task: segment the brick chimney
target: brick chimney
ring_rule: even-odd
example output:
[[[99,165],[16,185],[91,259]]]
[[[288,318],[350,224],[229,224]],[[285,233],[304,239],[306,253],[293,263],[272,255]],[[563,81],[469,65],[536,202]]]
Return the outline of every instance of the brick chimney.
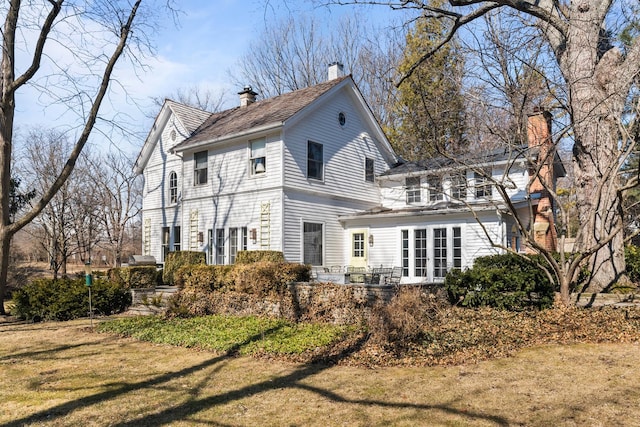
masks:
[[[533,220],[534,240],[549,251],[556,251],[558,246],[556,229],[554,223],[554,202],[548,189],[555,189],[554,162],[555,152],[552,139],[551,128],[552,115],[546,110],[537,108],[528,116],[527,133],[529,151],[536,156],[537,163],[531,166],[531,173],[538,171],[538,176],[534,178],[530,186],[530,195],[534,196],[538,201],[537,205],[533,206],[534,222]]]
[[[240,107],[245,107],[255,102],[256,100],[257,93],[253,91],[251,86],[245,86],[243,90],[244,91],[238,92],[238,95],[240,95]]]
[[[328,65],[328,81],[330,81],[344,76],[344,67],[342,63],[338,62],[334,62]]]

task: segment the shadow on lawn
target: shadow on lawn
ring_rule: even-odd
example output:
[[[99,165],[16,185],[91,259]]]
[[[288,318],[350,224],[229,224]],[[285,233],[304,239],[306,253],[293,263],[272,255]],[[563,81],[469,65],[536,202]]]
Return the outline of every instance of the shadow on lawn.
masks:
[[[289,374],[274,379],[272,378],[234,390],[202,398],[197,398],[199,387],[195,387],[191,394],[195,397],[177,406],[168,407],[157,413],[141,416],[133,420],[113,425],[120,426],[160,425],[183,420],[192,415],[217,405],[221,405],[240,400],[266,391],[287,388],[295,388],[316,394],[334,402],[357,405],[365,407],[376,406],[386,408],[425,410],[438,410],[449,414],[462,416],[468,419],[485,420],[504,427],[509,424],[507,420],[501,417],[467,411],[462,411],[445,404],[439,405],[418,404],[364,399],[354,399],[346,398],[334,392],[302,383],[302,381],[329,368],[334,365],[313,362]],[[164,384],[174,379],[193,374],[206,368],[219,364],[236,355],[243,346],[261,338],[265,334],[274,333],[277,327],[258,334],[235,346],[223,355],[205,361],[178,371],[156,376],[151,379],[134,383],[110,384],[117,388],[84,397],[52,407],[40,412],[6,423],[1,427],[16,427],[44,421],[50,422],[68,415],[78,409],[88,407],[131,392]],[[348,347],[329,357],[336,362],[361,349],[367,338],[363,336]],[[50,350],[52,351],[65,350],[66,346]]]

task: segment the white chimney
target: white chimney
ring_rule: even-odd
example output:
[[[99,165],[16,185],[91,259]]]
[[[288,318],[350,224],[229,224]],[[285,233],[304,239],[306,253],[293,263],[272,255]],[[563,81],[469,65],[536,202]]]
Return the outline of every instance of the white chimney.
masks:
[[[256,100],[257,93],[253,91],[251,86],[245,86],[243,90],[244,91],[238,92],[238,95],[240,95],[240,107],[245,107],[255,102]]]
[[[328,81],[330,81],[344,76],[344,69],[343,65],[339,62],[334,62],[330,64],[329,63],[328,72]]]

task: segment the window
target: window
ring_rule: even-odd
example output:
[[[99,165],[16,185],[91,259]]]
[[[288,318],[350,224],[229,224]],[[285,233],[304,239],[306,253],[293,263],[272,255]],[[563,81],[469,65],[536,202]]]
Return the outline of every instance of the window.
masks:
[[[181,250],[181,227],[179,226],[174,226],[173,229],[173,237],[174,241],[173,246],[173,250],[177,252]]]
[[[453,227],[453,268],[461,271],[462,265],[462,246],[461,227]]]
[[[444,199],[444,197],[441,178],[437,176],[427,176],[427,182],[429,190],[429,200],[432,202],[439,201]]]
[[[374,182],[375,177],[374,174],[374,160],[369,158],[365,158],[365,181],[368,182]]]
[[[202,152],[198,152],[194,154],[194,185],[202,185],[207,183],[208,156],[207,150]]]
[[[338,115],[338,121],[340,126],[343,127],[345,126],[346,122],[346,116],[344,112],[340,112]]]
[[[170,228],[168,227],[162,227],[161,233],[162,261],[166,260],[166,257],[169,252],[170,248],[169,249],[170,239]]]
[[[402,274],[403,277],[408,277],[409,273],[409,230],[401,230],[401,236],[402,248],[401,252]]]
[[[229,228],[229,263],[234,265],[238,250],[238,228]]]
[[[214,245],[213,230],[208,228],[207,232],[208,236],[207,257],[207,263],[211,265],[212,264],[214,264],[214,259],[213,255],[214,253],[213,251]]]
[[[216,229],[215,256],[215,263],[222,266],[225,262],[225,243],[224,239],[225,235],[224,229]]]
[[[475,198],[487,198],[491,197],[492,193],[492,189],[490,177],[491,177],[491,170],[486,170],[481,173],[475,171],[474,173]]]
[[[360,257],[361,258],[365,256],[365,244],[364,233],[354,233],[353,236],[353,257],[356,258]]]
[[[419,203],[421,200],[420,177],[407,177],[405,180],[406,195],[407,203]]]
[[[241,230],[241,250],[246,251],[248,248],[248,231],[247,227],[242,227]]]
[[[434,274],[434,278],[440,279],[444,278],[447,272],[447,237],[446,228],[437,228],[433,230],[434,232],[434,255],[433,262]]]
[[[308,178],[311,178],[321,180],[323,179],[323,145],[318,143],[308,141],[307,164],[307,174]]]
[[[251,175],[256,175],[261,174],[266,172],[266,142],[265,138],[261,138],[261,139],[250,141],[250,171]]]
[[[178,199],[178,181],[176,172],[172,171],[169,176],[169,200],[171,204],[173,204],[177,203]]]
[[[462,171],[463,172],[457,172],[451,175],[451,198],[455,200],[465,200],[467,196],[467,181],[466,172]]]
[[[415,264],[415,277],[427,277],[427,229],[416,229],[414,233],[415,241],[415,258],[414,256]]]
[[[318,223],[305,223],[303,225],[303,263],[318,266],[323,265],[323,225]]]

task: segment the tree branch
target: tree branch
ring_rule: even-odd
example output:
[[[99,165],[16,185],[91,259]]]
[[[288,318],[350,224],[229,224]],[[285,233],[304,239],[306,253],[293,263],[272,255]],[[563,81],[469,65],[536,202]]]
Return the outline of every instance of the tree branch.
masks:
[[[126,23],[122,25],[120,33],[119,41],[105,68],[99,88],[91,107],[89,115],[82,132],[62,171],[49,189],[33,207],[30,211],[17,221],[10,225],[10,232],[15,233],[26,225],[36,217],[53,197],[74,169],[77,160],[83,148],[86,143],[95,124],[101,104],[107,92],[112,73],[117,62],[124,50],[138,9],[143,0],[137,0],[133,6],[130,12]]]

